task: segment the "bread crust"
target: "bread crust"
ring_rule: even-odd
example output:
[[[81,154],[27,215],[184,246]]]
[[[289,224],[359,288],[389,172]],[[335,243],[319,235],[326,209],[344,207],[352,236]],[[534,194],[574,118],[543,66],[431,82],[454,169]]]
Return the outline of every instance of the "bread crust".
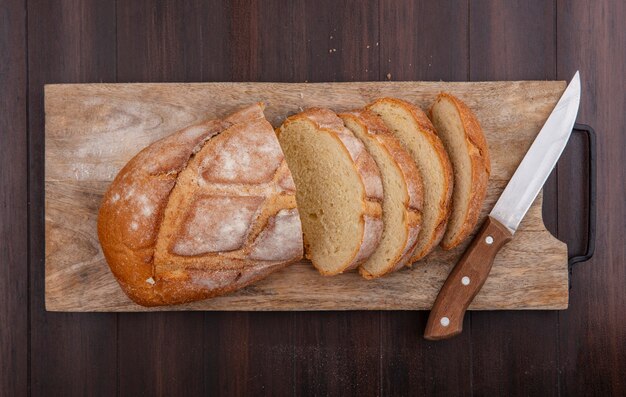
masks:
[[[475,115],[463,101],[456,97],[448,93],[440,93],[435,101],[429,110],[429,114],[432,120],[432,110],[436,103],[442,100],[449,100],[455,107],[459,115],[465,134],[467,148],[471,161],[472,188],[470,194],[468,209],[461,227],[454,238],[449,243],[442,239],[441,246],[444,250],[449,250],[455,247],[468,237],[475,227],[486,195],[491,169],[490,157],[487,143],[482,129],[478,120]]]
[[[214,183],[209,177],[206,190],[193,191],[179,183],[182,175],[189,175],[189,166],[200,162],[204,152],[211,148],[218,134],[240,135],[242,127],[254,125],[262,135],[268,132],[275,141],[272,127],[264,120],[262,104],[255,104],[221,120],[211,120],[188,127],[152,144],[141,151],[120,171],[104,196],[98,216],[98,234],[105,258],[122,289],[135,302],[144,306],[171,305],[209,298],[242,288],[302,258],[302,242],[297,233],[293,233],[294,244],[288,258],[267,258],[266,250],[256,248],[268,245],[279,227],[295,220],[299,229],[299,220],[295,203],[295,188],[284,159],[279,157],[280,164],[264,184],[238,184],[237,178]],[[191,212],[189,205],[195,198],[198,202],[207,194],[236,198],[256,194],[262,202],[250,223],[246,225],[246,238],[241,247],[227,252],[204,252],[197,255],[182,255],[172,252],[172,245],[165,240],[181,239],[180,230],[167,231],[164,225],[168,212]],[[173,195],[187,198],[186,206],[177,207],[172,200]],[[272,150],[282,153],[277,140]],[[195,232],[194,228],[184,221],[182,225]],[[214,220],[214,211],[204,214]],[[198,175],[198,182],[207,180]]]
[[[350,259],[340,266],[338,272],[329,272],[323,269],[315,263],[307,252],[307,243],[305,235],[305,256],[309,259],[322,275],[334,275],[357,268],[362,263],[375,251],[381,238],[383,229],[382,218],[382,207],[383,193],[382,182],[378,168],[375,162],[366,150],[362,142],[352,134],[350,130],[345,127],[341,119],[333,111],[323,108],[310,108],[287,118],[281,127],[276,132],[280,135],[280,130],[291,123],[299,121],[311,123],[318,132],[327,134],[337,141],[338,145],[352,160],[355,172],[359,175],[363,188],[364,194],[361,199],[363,210],[360,221],[360,244],[356,246]]]
[[[421,215],[423,200],[423,192],[422,181],[416,163],[387,128],[377,115],[370,111],[363,109],[338,114],[343,120],[349,119],[359,124],[367,133],[372,143],[376,145],[383,151],[387,153],[388,158],[392,160],[395,166],[403,178],[403,189],[405,193],[404,202],[404,243],[399,251],[395,253],[389,267],[379,274],[372,274],[361,266],[359,270],[362,276],[369,279],[379,277],[404,267],[408,262],[417,242],[417,238],[421,225]]]
[[[424,246],[422,250],[413,252],[407,265],[411,265],[412,263],[421,259],[431,252],[441,241],[444,235],[451,209],[451,203],[453,184],[453,175],[452,166],[446,150],[437,134],[431,121],[422,109],[406,101],[400,99],[388,97],[384,97],[377,100],[365,108],[371,110],[376,104],[383,103],[392,104],[403,109],[410,114],[421,133],[428,141],[431,147],[436,154],[443,172],[444,177],[442,181],[444,193],[446,192],[440,199],[438,205],[439,209],[437,219],[437,226],[427,238],[428,242]],[[426,236],[418,236],[423,238]]]

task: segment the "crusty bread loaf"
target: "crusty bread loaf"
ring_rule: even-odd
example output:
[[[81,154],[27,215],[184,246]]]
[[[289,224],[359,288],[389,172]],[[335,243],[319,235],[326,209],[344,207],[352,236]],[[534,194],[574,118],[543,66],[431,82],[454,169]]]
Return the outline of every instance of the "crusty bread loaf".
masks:
[[[98,219],[98,234],[107,262],[122,288],[133,301],[146,306],[176,304],[208,298],[244,287],[302,257],[302,234],[295,198],[295,187],[272,127],[264,118],[262,104],[255,104],[222,120],[212,120],[186,128],[150,145],[134,157],[119,173],[104,196]]]
[[[331,110],[320,108],[312,108],[288,118],[277,131],[278,136],[296,185],[296,198],[301,217],[306,255],[322,275],[333,275],[355,268],[367,259],[378,246],[382,232],[381,207],[383,191],[378,167],[361,142],[344,125],[341,119]]]
[[[419,260],[428,254],[441,240],[445,231],[450,209],[450,205],[453,185],[452,170],[449,158],[429,119],[421,109],[403,100],[392,98],[382,98],[366,107],[371,111],[378,115],[393,134],[410,154],[417,165],[422,179],[424,195],[424,200],[422,210],[422,223],[416,247],[410,261]]]
[[[472,231],[476,225],[486,193],[491,170],[487,143],[479,123],[472,111],[459,99],[447,93],[440,93],[430,110],[430,117],[449,154],[454,169],[454,189],[452,201],[452,212],[441,245],[445,249],[452,249],[464,240]]]
[[[406,265],[414,250],[421,223],[422,191],[421,177],[414,161],[376,115],[366,110],[358,110],[339,114],[345,124],[363,143],[369,153],[375,161],[380,171],[383,185],[383,232],[380,243],[374,252],[359,268],[360,274],[366,278],[376,278],[398,269]]]

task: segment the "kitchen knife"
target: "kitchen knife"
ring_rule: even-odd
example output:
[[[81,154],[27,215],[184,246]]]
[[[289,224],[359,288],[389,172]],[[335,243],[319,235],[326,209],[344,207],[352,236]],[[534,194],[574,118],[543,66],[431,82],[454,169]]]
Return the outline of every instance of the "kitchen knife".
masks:
[[[480,230],[446,280],[435,301],[426,326],[424,337],[429,340],[445,339],[461,333],[464,314],[470,304],[485,282],[491,269],[494,259],[498,252],[513,236],[526,213],[535,199],[558,160],[568,141],[578,112],[581,90],[579,72],[577,72],[561,97],[487,218]]]

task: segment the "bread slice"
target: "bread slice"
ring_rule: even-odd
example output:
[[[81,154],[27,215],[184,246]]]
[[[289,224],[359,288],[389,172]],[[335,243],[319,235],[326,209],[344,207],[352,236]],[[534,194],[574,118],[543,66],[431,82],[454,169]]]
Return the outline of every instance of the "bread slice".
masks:
[[[363,143],[369,153],[375,161],[380,171],[383,185],[383,232],[380,243],[374,252],[359,268],[361,275],[369,279],[379,277],[403,267],[407,264],[414,250],[421,223],[422,191],[421,177],[414,161],[376,115],[366,110],[357,110],[339,114],[345,124]]]
[[[449,154],[454,169],[454,189],[452,201],[452,210],[449,222],[441,244],[444,249],[452,249],[464,240],[472,231],[476,225],[486,193],[491,170],[488,148],[483,132],[477,119],[470,109],[459,99],[447,93],[441,93],[430,109],[430,117]]]
[[[366,107],[371,111],[379,116],[392,133],[396,137],[411,156],[417,165],[422,179],[424,196],[422,211],[422,222],[415,249],[411,258],[412,262],[422,258],[438,245],[444,234],[449,213],[453,185],[452,172],[450,161],[442,143],[435,133],[432,123],[421,109],[405,101],[393,98],[382,98]]]
[[[188,127],[148,146],[133,158],[119,173],[104,196],[98,219],[98,234],[106,260],[122,288],[133,301],[145,306],[168,305],[203,299],[239,289],[301,258],[303,254],[301,227],[295,200],[295,187],[272,127],[264,118],[262,104],[256,104],[221,120],[212,120]]]
[[[288,118],[277,131],[278,137],[296,184],[296,196],[304,234],[305,254],[322,275],[334,275],[357,267],[371,255],[379,244],[383,228],[381,203],[383,195],[382,184],[378,167],[361,142],[344,125],[341,119],[331,110],[320,108],[312,108]]]

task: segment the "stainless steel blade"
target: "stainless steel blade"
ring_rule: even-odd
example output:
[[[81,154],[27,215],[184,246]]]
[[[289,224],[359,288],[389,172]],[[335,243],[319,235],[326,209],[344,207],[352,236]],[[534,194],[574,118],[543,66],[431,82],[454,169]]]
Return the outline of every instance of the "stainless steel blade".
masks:
[[[578,70],[537,136],[495,205],[490,214],[514,233],[560,157],[569,139],[577,114],[580,102],[581,88],[579,73]]]

